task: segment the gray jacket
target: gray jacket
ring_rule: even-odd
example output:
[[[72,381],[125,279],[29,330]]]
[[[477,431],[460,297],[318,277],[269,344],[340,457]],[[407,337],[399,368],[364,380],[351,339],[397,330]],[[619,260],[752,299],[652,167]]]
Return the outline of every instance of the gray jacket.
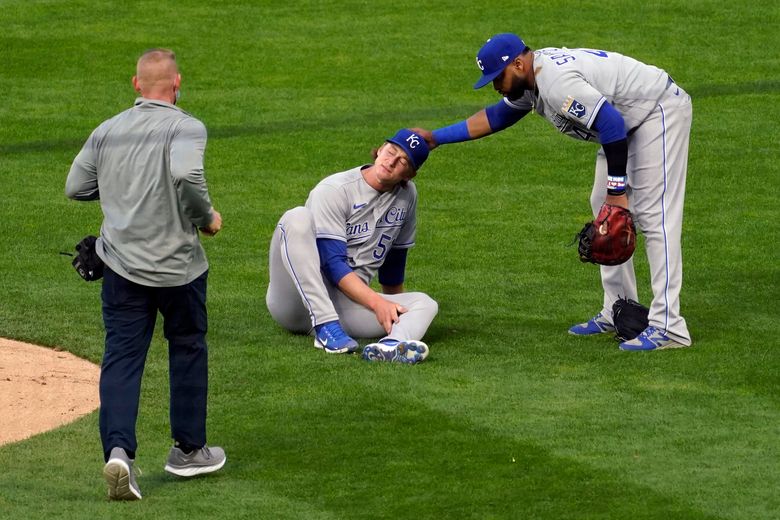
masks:
[[[70,198],[78,200],[99,200],[104,217],[96,252],[110,268],[124,278],[143,285],[159,287],[178,286],[189,283],[208,269],[205,253],[200,243],[197,228],[207,226],[212,222],[213,214],[204,176],[203,159],[207,137],[205,126],[198,120],[174,105],[162,101],[138,98],[133,107],[104,122],[94,130],[73,162],[66,182],[65,193]]]

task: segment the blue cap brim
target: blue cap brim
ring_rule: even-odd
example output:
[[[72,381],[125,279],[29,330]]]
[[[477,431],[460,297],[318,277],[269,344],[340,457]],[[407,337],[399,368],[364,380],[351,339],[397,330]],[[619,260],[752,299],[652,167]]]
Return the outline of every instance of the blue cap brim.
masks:
[[[483,75],[474,85],[473,89],[478,89],[483,87],[494,80],[497,77],[504,71],[506,67],[505,67],[500,70],[491,74]]]

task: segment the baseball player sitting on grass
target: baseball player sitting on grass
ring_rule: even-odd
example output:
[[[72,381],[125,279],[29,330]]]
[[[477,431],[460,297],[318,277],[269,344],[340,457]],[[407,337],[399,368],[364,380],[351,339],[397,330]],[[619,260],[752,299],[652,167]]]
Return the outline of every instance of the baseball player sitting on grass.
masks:
[[[410,130],[402,129],[379,147],[373,164],[360,166],[325,178],[310,193],[305,207],[296,207],[284,213],[275,230],[270,247],[269,262],[270,280],[266,297],[267,306],[273,318],[284,328],[294,333],[314,333],[314,346],[328,353],[350,353],[358,350],[358,343],[351,337],[372,338],[381,336],[380,340],[365,347],[361,356],[366,360],[411,363],[423,361],[428,355],[428,347],[421,340],[438,311],[438,303],[421,292],[404,292],[403,284],[408,249],[415,244],[417,191],[411,180],[428,157],[429,149],[424,139]],[[369,284],[377,273],[383,294],[374,291]]]
[[[665,71],[611,51],[586,49],[544,48],[533,52],[516,34],[502,33],[488,39],[476,56],[481,76],[473,88],[480,88],[490,83],[504,99],[455,124],[431,131],[417,129],[432,149],[438,145],[480,138],[510,127],[529,113],[535,112],[546,119],[562,133],[579,140],[598,141],[601,145],[597,153],[594,185],[590,200],[595,217],[604,203],[629,209],[644,236],[652,281],[653,298],[649,315],[649,325],[637,338],[620,343],[621,350],[649,350],[691,346],[691,339],[685,320],[680,314],[679,296],[682,283],[681,234],[689,139],[692,114],[690,97]],[[570,327],[569,333],[580,336],[614,332],[611,309],[618,296],[638,300],[633,264],[631,259],[620,265],[602,265],[603,309],[587,322]]]

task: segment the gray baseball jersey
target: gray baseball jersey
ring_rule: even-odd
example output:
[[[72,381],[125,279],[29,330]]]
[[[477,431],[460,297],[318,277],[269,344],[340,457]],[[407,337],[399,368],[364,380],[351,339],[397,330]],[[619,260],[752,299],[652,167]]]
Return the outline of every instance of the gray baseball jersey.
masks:
[[[534,51],[534,66],[538,97],[529,91],[517,100],[504,99],[508,105],[521,110],[534,110],[557,128],[562,133],[581,140],[597,140],[598,134],[592,127],[599,110],[606,100],[623,116],[627,132],[642,123],[655,108],[669,85],[669,76],[665,71],[616,52],[586,49],[544,48]]]
[[[326,177],[310,192],[306,205],[314,217],[317,238],[332,239],[346,242],[349,265],[360,278],[367,283],[371,281],[391,248],[408,248],[414,245],[416,229],[416,214],[417,192],[414,183],[410,181],[404,186],[397,185],[389,192],[381,193],[369,186],[362,177],[362,166]]]

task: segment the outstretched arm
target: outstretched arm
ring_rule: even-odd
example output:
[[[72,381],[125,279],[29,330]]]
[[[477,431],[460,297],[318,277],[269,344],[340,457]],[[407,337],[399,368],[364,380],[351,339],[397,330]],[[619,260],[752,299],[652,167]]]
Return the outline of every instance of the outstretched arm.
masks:
[[[439,145],[454,143],[481,138],[509,127],[524,117],[530,111],[511,108],[503,99],[497,103],[479,111],[463,121],[431,131],[417,128],[413,130],[423,136],[431,149]]]

